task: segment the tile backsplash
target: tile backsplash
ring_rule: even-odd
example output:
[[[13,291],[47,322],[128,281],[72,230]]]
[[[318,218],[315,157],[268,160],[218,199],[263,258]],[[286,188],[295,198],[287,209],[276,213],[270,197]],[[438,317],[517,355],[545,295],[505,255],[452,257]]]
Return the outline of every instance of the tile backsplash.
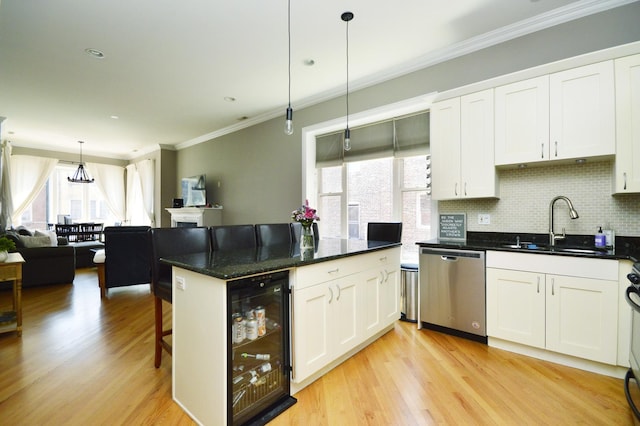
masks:
[[[555,230],[558,234],[564,226],[568,234],[594,234],[600,225],[605,229],[613,229],[618,236],[640,236],[640,194],[612,195],[613,161],[600,161],[581,164],[559,165],[499,170],[500,199],[487,199],[440,201],[438,207],[439,213],[454,213],[463,212],[467,214],[467,231],[500,232],[547,233],[549,228],[549,203],[555,196],[564,195],[570,199],[579,215],[578,219],[570,220],[567,205],[561,200],[555,203]],[[478,214],[490,214],[490,224],[485,225],[478,224]]]

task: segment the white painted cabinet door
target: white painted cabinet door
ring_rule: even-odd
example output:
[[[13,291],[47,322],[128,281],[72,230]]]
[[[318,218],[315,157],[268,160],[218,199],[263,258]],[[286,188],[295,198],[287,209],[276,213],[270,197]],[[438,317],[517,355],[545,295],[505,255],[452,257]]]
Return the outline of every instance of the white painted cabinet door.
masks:
[[[487,332],[489,336],[541,348],[545,348],[545,274],[492,268],[486,268],[487,300]]]
[[[493,197],[497,196],[497,174],[495,169],[494,150],[494,99],[493,88],[460,97],[461,119],[460,142],[460,198],[472,198]],[[436,161],[432,157],[432,164]]]
[[[502,165],[519,164],[549,160],[549,75],[543,76],[498,87],[495,90],[495,165]]]
[[[396,269],[390,269],[388,266],[381,269],[382,276],[379,284],[380,288],[380,304],[379,306],[381,322],[381,329],[393,323],[400,318],[400,271]]]
[[[352,348],[361,342],[362,330],[359,308],[357,274],[294,291],[294,321],[293,325],[294,371],[294,380],[300,382]]]
[[[633,55],[615,60],[616,104],[616,148],[614,193],[640,193],[640,55]]]
[[[363,318],[363,338],[367,339],[382,329],[381,314],[380,307],[381,287],[379,284],[379,274],[377,269],[371,269],[358,274],[357,278],[360,284],[361,291],[360,304],[359,310]]]
[[[293,379],[298,382],[309,376],[332,360],[333,353],[331,343],[332,335],[330,301],[332,297],[328,287],[333,283],[320,284],[299,290],[294,289],[293,296],[293,352],[294,356],[293,371]]]
[[[430,110],[430,138],[432,181],[432,198],[436,200],[453,199],[459,198],[461,193],[460,174],[460,97],[434,103]]]
[[[616,365],[617,358],[618,283],[614,281],[599,280],[555,275],[547,275],[547,290],[546,294],[547,310],[547,317],[546,336],[548,349],[566,354],[601,362]]]
[[[551,159],[567,159],[615,154],[615,109],[614,68],[613,61],[606,61],[572,69],[550,75],[550,153]]]
[[[345,353],[360,343],[362,334],[360,319],[359,320],[360,313],[358,307],[358,283],[356,279],[356,274],[335,281],[329,286],[333,293],[333,299],[329,302],[331,306],[329,312],[330,316],[330,333],[334,339],[332,344],[334,353],[333,359]]]
[[[431,142],[432,198],[436,200],[493,197],[497,196],[497,176],[494,163],[494,118],[493,89],[438,102],[431,107]]]

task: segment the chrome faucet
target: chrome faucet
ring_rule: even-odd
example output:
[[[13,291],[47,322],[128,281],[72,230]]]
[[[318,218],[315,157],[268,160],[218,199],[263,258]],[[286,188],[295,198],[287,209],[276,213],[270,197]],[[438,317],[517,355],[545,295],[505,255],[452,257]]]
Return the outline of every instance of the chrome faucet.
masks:
[[[549,243],[551,247],[555,246],[555,242],[566,238],[565,231],[564,227],[562,230],[562,235],[556,235],[554,232],[554,219],[553,208],[556,201],[560,200],[564,200],[567,204],[569,208],[570,219],[577,219],[579,216],[577,212],[574,208],[571,201],[567,197],[563,196],[557,196],[551,200],[549,207]]]

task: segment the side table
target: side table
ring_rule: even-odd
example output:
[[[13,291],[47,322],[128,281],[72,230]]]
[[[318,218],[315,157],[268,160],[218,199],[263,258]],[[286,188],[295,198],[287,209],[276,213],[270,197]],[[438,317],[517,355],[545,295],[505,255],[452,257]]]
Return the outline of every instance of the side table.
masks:
[[[21,299],[22,281],[22,265],[25,261],[20,253],[9,253],[6,262],[0,262],[0,281],[13,281],[13,311],[0,312],[0,333],[16,331],[19,338],[22,334],[22,303]]]

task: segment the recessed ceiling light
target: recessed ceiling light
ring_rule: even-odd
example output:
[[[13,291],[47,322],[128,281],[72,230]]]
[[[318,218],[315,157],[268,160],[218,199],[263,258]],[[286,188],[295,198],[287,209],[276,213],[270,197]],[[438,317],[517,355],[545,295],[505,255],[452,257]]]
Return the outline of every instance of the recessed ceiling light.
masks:
[[[104,58],[105,56],[103,52],[97,49],[93,48],[86,48],[85,51],[87,54],[95,58],[100,59]]]
[[[225,98],[224,96],[224,100],[228,102],[235,102],[236,100],[236,98],[230,96],[226,96]]]
[[[119,116],[115,115],[111,115],[110,118],[115,120],[119,119]]]

